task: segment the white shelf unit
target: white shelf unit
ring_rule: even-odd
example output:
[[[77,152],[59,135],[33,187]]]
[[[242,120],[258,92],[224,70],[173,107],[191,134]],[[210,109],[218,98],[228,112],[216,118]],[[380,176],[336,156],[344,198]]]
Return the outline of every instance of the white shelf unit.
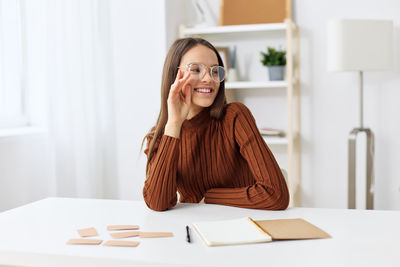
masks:
[[[263,137],[265,141],[268,145],[286,145],[290,142],[289,141],[286,137],[275,137],[263,136]]]
[[[241,81],[237,82],[226,82],[225,85],[225,89],[255,89],[274,88],[287,88],[287,84],[288,85],[286,81]]]
[[[301,164],[300,151],[300,100],[298,56],[298,27],[291,19],[286,19],[284,23],[258,24],[223,26],[219,26],[203,28],[186,28],[183,24],[180,29],[180,37],[189,37],[189,36],[206,38],[212,36],[236,35],[242,39],[249,37],[242,37],[250,33],[256,33],[262,35],[277,31],[285,34],[287,64],[286,65],[286,81],[238,81],[225,83],[225,88],[229,90],[239,90],[262,89],[268,90],[274,88],[281,88],[286,91],[287,113],[287,132],[285,137],[263,137],[268,145],[283,145],[287,147],[287,152],[288,164],[287,168],[289,189],[291,196],[291,201],[290,206],[301,206],[299,185],[300,183]]]
[[[183,36],[203,35],[210,34],[215,34],[238,33],[258,32],[269,31],[284,31],[287,27],[287,23],[272,23],[268,24],[252,24],[244,25],[222,26],[218,26],[203,28],[202,27],[198,28],[183,28]]]

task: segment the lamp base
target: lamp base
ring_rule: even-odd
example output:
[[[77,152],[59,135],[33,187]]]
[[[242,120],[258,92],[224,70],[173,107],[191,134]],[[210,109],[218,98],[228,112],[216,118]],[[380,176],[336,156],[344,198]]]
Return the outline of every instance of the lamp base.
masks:
[[[372,131],[368,128],[354,128],[350,133],[348,139],[348,209],[356,209],[356,141],[358,133],[366,133],[366,209],[374,209],[374,202],[373,179],[373,170],[374,148],[374,136]]]

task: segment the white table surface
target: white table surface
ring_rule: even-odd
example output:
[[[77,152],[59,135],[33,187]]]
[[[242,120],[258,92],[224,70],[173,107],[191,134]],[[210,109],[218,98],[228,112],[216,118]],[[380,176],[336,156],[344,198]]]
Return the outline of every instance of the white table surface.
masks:
[[[400,266],[400,211],[376,211],[300,208],[294,208],[283,211],[264,211],[205,204],[178,204],[174,209],[164,212],[157,212],[149,210],[142,201],[53,198],[47,198],[0,214],[0,265],[43,266],[196,266],[361,266]],[[246,216],[257,219],[303,218],[323,229],[331,235],[332,239],[285,241],[276,241],[269,243],[216,247],[207,247],[191,227],[192,244],[186,242],[185,225],[204,220],[216,220],[240,218]],[[173,238],[142,239],[134,237],[125,240],[140,240],[140,246],[131,248],[117,247],[70,245],[64,244],[71,238],[78,238],[77,229],[95,227],[100,234],[99,238],[105,240],[111,239],[105,226],[112,224],[139,224],[142,231],[166,231],[175,233]]]

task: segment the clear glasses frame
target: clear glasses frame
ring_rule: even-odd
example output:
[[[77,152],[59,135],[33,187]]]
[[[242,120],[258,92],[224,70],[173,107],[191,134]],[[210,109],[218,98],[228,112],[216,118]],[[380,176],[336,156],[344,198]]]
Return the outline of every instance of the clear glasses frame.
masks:
[[[209,70],[209,74],[212,79],[216,82],[223,82],[226,77],[226,71],[224,67],[216,65],[214,66],[207,66],[203,64],[199,63],[189,63],[184,66],[186,69],[188,71],[192,74],[190,75],[195,77],[199,75],[198,79],[202,79],[205,75],[207,70]],[[179,69],[183,69],[183,67],[178,67]]]

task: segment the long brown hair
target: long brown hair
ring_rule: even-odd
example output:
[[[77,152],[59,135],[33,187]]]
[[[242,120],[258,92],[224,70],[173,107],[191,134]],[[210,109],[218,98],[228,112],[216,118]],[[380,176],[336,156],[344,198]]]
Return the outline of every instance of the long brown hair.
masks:
[[[171,85],[172,85],[176,77],[181,60],[181,59],[186,52],[193,47],[198,45],[202,45],[209,48],[214,51],[218,59],[218,64],[223,67],[223,62],[219,54],[213,45],[207,41],[201,38],[184,38],[180,39],[177,39],[171,46],[168,52],[164,63],[163,70],[161,88],[161,103],[160,112],[156,124],[149,132],[144,139],[142,145],[146,139],[147,136],[153,136],[148,147],[148,157],[146,171],[151,158],[155,142],[163,134],[166,123],[168,119],[168,110],[167,101]],[[225,94],[225,84],[223,80],[220,84],[218,93],[213,103],[210,107],[210,116],[215,119],[220,119],[222,115],[223,109],[226,103]]]

